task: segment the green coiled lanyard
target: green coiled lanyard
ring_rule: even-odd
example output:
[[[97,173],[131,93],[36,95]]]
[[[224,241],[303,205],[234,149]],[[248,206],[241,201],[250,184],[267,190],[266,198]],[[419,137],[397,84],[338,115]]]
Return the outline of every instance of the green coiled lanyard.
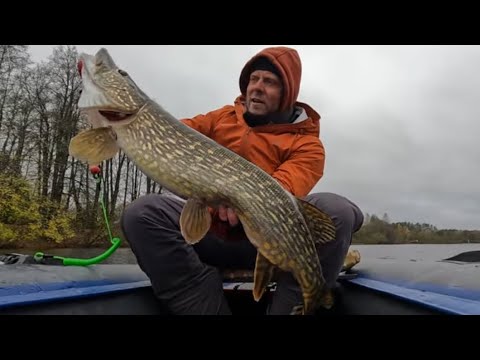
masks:
[[[97,166],[91,166],[90,171],[97,182],[101,184],[100,195],[100,201],[103,214],[110,241],[112,243],[111,247],[101,254],[95,257],[86,259],[57,256],[45,255],[44,253],[40,252],[35,253],[34,258],[37,262],[41,262],[44,258],[52,258],[61,262],[65,266],[87,266],[99,263],[103,261],[113,254],[118,247],[119,247],[121,243],[121,239],[117,237],[113,237],[112,234],[106,209],[103,197],[103,189],[105,185],[104,181],[100,175],[100,168]]]

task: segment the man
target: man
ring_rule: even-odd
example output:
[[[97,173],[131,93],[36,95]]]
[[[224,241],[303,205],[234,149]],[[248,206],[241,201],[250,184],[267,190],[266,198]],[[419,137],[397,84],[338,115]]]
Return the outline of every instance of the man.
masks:
[[[182,119],[183,123],[193,128],[254,163],[268,173],[293,195],[304,198],[331,216],[336,226],[336,239],[327,244],[317,248],[327,286],[333,287],[344,262],[354,232],[359,230],[363,222],[363,215],[359,208],[346,198],[330,193],[308,194],[323,175],[325,159],[325,150],[319,136],[319,114],[308,105],[297,101],[300,87],[302,67],[300,57],[295,49],[284,47],[271,47],[263,50],[251,58],[241,71],[239,82],[241,94],[233,104],[190,119]],[[221,269],[253,269],[255,265],[256,249],[248,240],[234,211],[224,206],[214,209],[211,229],[202,241],[194,245],[188,245],[182,237],[179,226],[179,220],[184,201],[174,196],[151,194],[138,199],[127,207],[122,218],[123,231],[142,269],[150,279],[156,295],[173,314],[231,314],[223,292]],[[268,314],[290,314],[294,306],[302,303],[302,296],[298,284],[290,273],[279,272],[275,279],[277,286],[267,310]]]

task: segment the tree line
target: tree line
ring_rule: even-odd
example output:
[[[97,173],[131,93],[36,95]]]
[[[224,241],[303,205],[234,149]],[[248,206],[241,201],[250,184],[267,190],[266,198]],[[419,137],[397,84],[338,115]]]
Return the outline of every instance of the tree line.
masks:
[[[440,229],[430,224],[423,223],[401,222],[390,222],[388,214],[385,213],[381,218],[374,214],[366,214],[364,223],[362,227],[358,232],[354,234],[353,243],[358,244],[409,244],[413,243],[426,244],[468,243],[480,243],[480,231],[474,230]]]
[[[105,206],[106,213],[113,225],[113,232],[119,234],[118,219],[126,205],[140,196],[153,192],[162,193],[162,187],[144,174],[120,151],[113,159],[103,162],[100,175],[102,182],[92,176],[87,166],[69,156],[68,148],[71,138],[89,126],[79,112],[77,105],[80,94],[81,81],[77,68],[78,52],[74,46],[56,46],[48,59],[37,63],[33,62],[27,45],[0,45],[0,248],[39,246],[87,246],[105,245],[106,230],[101,204]],[[354,243],[456,242],[480,241],[478,232],[438,230],[427,224],[390,223],[371,214],[361,230],[355,234]]]

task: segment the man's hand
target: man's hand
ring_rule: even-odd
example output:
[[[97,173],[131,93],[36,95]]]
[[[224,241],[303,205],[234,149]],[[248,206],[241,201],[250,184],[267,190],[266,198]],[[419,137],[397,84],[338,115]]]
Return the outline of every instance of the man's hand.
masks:
[[[231,227],[232,226],[233,227],[239,224],[239,220],[234,210],[230,208],[225,207],[224,205],[220,205],[219,208],[218,212],[220,220],[224,221],[228,221]]]

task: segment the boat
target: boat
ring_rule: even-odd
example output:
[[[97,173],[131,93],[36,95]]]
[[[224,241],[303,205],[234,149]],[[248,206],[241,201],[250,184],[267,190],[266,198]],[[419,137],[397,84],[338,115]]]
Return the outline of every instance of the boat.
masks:
[[[338,315],[480,315],[480,252],[474,248],[459,253],[456,246],[406,244],[402,245],[363,245],[353,246],[361,252],[361,261],[352,268],[339,274],[334,294],[335,302],[331,309],[319,311],[318,316]],[[0,314],[13,315],[170,315],[155,297],[149,280],[137,264],[108,264],[100,263],[87,266],[66,266],[52,257],[44,256],[40,261],[33,256],[19,253],[7,253],[0,257]],[[252,273],[247,271],[224,272],[224,291],[234,315],[264,315],[270,297],[275,290],[275,283],[271,283],[266,294],[260,302],[254,302],[252,294]]]

